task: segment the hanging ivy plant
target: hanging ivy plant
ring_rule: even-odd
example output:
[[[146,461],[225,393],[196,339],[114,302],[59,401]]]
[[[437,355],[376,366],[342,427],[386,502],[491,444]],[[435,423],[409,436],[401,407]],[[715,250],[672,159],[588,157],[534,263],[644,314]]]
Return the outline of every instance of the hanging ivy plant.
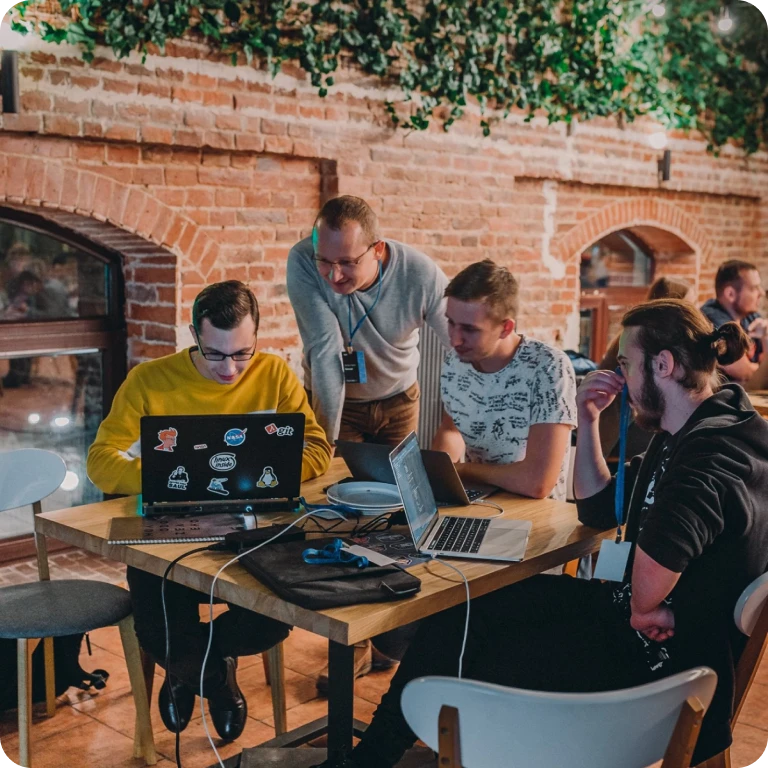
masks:
[[[736,25],[730,35],[719,34],[715,24],[721,0],[665,0],[666,13],[660,20],[648,12],[656,0],[422,0],[419,4],[402,0],[317,0],[311,3],[292,0],[59,0],[63,15],[52,22],[35,17],[36,0],[28,0],[14,7],[13,26],[20,31],[35,31],[45,40],[79,45],[88,61],[98,44],[108,45],[119,59],[137,50],[146,56],[152,45],[163,53],[167,40],[194,37],[237,61],[258,59],[275,75],[287,61],[300,64],[322,97],[328,94],[342,60],[379,79],[383,87],[397,87],[403,94],[401,102],[386,104],[394,123],[410,129],[425,129],[436,118],[447,128],[463,115],[470,101],[480,106],[484,134],[514,109],[522,110],[528,120],[541,113],[552,123],[612,115],[628,123],[642,115],[651,115],[669,127],[702,130],[714,150],[733,138],[750,154],[768,142],[768,31],[760,12],[748,3],[734,2],[730,11]]]

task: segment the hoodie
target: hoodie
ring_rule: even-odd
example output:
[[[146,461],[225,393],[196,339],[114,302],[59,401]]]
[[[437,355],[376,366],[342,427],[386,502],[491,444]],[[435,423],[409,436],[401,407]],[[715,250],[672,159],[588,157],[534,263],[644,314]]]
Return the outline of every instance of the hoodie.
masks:
[[[702,403],[677,434],[657,433],[644,455],[633,458],[627,465],[625,500],[626,539],[633,544],[626,575],[629,580],[636,544],[661,565],[681,575],[668,599],[675,616],[675,636],[666,644],[670,662],[663,665],[663,676],[699,665],[709,666],[718,673],[718,688],[706,716],[692,765],[726,748],[731,743],[730,724],[733,708],[734,667],[746,639],[736,628],[732,616],[736,600],[747,585],[768,570],[768,422],[755,412],[743,388],[731,383]],[[616,525],[613,509],[614,479],[607,487],[590,498],[577,501],[580,522],[605,529]]]

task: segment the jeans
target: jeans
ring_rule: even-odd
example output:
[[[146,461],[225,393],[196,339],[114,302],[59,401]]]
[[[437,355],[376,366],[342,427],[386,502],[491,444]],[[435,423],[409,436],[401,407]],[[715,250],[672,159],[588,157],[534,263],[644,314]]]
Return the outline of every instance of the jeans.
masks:
[[[208,659],[204,681],[206,695],[225,683],[226,676],[225,658],[257,654],[267,650],[288,637],[291,627],[283,623],[231,604],[229,610],[219,615],[213,622],[213,644]],[[209,624],[199,619],[199,605],[209,603],[209,595],[168,580],[165,591],[170,637],[170,668],[173,676],[199,693],[200,674],[209,636]],[[165,667],[166,642],[161,595],[161,577],[128,566],[127,577],[132,601],[136,633],[141,647],[152,656],[155,662]]]

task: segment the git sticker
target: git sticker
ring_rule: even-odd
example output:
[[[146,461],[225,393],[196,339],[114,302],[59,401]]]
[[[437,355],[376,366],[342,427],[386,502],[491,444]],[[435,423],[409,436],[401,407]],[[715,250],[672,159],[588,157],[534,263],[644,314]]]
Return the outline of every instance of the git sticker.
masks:
[[[218,453],[211,457],[209,461],[210,467],[215,470],[224,472],[229,471],[235,468],[237,462],[236,461],[235,454],[231,453]]]
[[[178,432],[175,428],[171,427],[159,431],[157,435],[157,439],[161,441],[159,445],[154,448],[155,451],[172,452],[177,443]]]
[[[222,485],[230,478],[223,478],[215,477],[210,480],[207,490],[214,493],[224,496],[229,495],[229,491]]]
[[[265,427],[266,432],[271,435],[276,435],[280,437],[285,436],[289,436],[293,435],[294,431],[293,427],[287,426],[277,427],[273,422]]]
[[[179,466],[170,474],[167,486],[169,489],[182,490],[186,490],[189,481],[189,477],[184,466]]]
[[[234,447],[242,445],[245,442],[247,429],[240,429],[234,428],[227,431],[224,436],[224,442],[229,446]]]
[[[271,488],[276,487],[279,483],[272,467],[268,466],[264,468],[261,476],[257,482],[257,487],[262,488]]]

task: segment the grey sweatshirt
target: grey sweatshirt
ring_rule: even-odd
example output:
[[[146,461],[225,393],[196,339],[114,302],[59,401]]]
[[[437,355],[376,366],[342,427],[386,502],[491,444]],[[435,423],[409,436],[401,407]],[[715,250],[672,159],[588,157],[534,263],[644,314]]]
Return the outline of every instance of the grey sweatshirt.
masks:
[[[408,389],[417,379],[419,330],[425,322],[435,330],[444,345],[449,345],[443,294],[448,281],[443,272],[427,255],[397,241],[385,240],[389,250],[389,258],[383,272],[379,301],[355,334],[353,345],[355,350],[364,352],[368,381],[364,384],[345,384],[341,355],[349,340],[349,309],[351,305],[352,329],[374,303],[378,288],[377,282],[368,289],[347,296],[336,294],[319,274],[313,259],[312,241],[309,237],[296,244],[289,253],[287,265],[287,289],[296,317],[303,344],[304,384],[312,393],[312,406],[331,443],[338,435],[344,399],[365,402],[391,397]]]

